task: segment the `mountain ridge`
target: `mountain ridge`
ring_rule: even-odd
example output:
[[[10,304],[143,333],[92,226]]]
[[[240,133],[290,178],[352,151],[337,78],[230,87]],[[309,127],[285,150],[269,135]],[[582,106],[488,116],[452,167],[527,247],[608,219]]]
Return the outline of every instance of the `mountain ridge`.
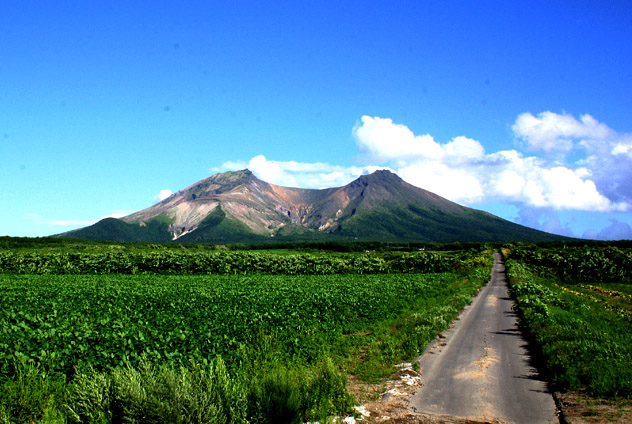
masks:
[[[307,189],[279,186],[260,180],[248,169],[216,174],[203,179],[175,193],[152,206],[119,219],[102,220],[94,225],[65,233],[59,236],[109,240],[128,241],[218,243],[259,242],[272,240],[301,241],[323,240],[412,241],[452,242],[457,241],[535,241],[558,240],[565,238],[515,224],[488,213],[463,206],[408,183],[390,171],[382,170],[361,176],[345,186],[319,189]]]

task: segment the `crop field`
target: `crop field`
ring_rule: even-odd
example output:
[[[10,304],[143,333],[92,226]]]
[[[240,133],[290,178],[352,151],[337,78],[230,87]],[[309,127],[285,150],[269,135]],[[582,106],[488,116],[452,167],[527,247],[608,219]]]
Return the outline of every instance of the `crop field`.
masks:
[[[613,247],[572,247],[564,249],[548,249],[530,246],[509,249],[507,265],[512,293],[516,300],[523,324],[537,345],[550,379],[556,389],[562,391],[579,390],[597,398],[632,398],[632,289],[632,250]]]
[[[416,357],[437,334],[445,329],[489,277],[492,252],[481,249],[446,252],[327,254],[239,252],[194,252],[112,249],[84,251],[1,251],[0,261],[0,422],[304,422],[350,412],[354,401],[345,388],[348,373],[369,380],[387,377],[395,364]]]
[[[255,343],[262,334],[275,336],[288,355],[309,360],[319,355],[321,350],[338,348],[342,337],[367,331],[372,323],[385,321],[424,301],[426,307],[430,299],[443,298],[460,289],[462,277],[449,273],[431,274],[300,276],[259,275],[255,276],[102,276],[55,275],[51,276],[0,275],[2,338],[0,356],[1,372],[6,375],[12,371],[10,365],[13,358],[45,364],[50,370],[68,373],[82,361],[103,369],[137,362],[143,356],[155,362],[176,360],[182,364],[189,359],[206,362],[219,355],[228,360],[233,358],[240,345]],[[426,323],[430,326],[436,322],[432,317],[443,305],[433,305]],[[462,299],[458,297],[453,301],[460,306]]]

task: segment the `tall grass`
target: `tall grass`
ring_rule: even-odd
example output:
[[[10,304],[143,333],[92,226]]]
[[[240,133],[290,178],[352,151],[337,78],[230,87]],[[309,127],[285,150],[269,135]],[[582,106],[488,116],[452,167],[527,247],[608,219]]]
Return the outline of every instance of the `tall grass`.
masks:
[[[66,382],[64,376],[50,374],[40,366],[27,362],[16,360],[14,366],[15,372],[10,379],[5,379],[0,385],[0,424],[19,423],[46,422],[51,424],[56,423],[64,423],[64,415],[62,411],[62,406],[66,396]]]
[[[264,369],[252,380],[248,397],[249,417],[251,423],[300,423],[309,420],[326,421],[332,414],[332,410],[339,413],[350,412],[353,403],[353,399],[346,389],[346,376],[338,370],[331,359],[327,358],[319,363],[317,367],[310,369],[280,366],[269,369]]]
[[[137,367],[119,367],[110,372],[100,372],[91,367],[78,371],[71,385],[66,401],[65,410],[69,422],[82,423],[141,423],[145,424],[172,423],[178,424],[197,423],[219,424],[244,423],[295,423],[318,419],[323,421],[334,412],[348,412],[353,404],[351,396],[346,392],[346,378],[331,360],[324,360],[314,368],[265,365],[252,375],[245,371],[255,367],[243,368],[240,373],[230,374],[220,357],[213,362],[209,365],[193,364],[188,367],[156,366],[145,360]]]
[[[218,358],[209,366],[192,365],[190,368],[166,366],[156,366],[145,360],[136,368],[130,366],[117,368],[111,373],[99,373],[90,367],[76,374],[69,400],[68,408],[71,418],[76,422],[86,422],[95,423],[110,422],[145,423],[149,424],[168,423],[180,424],[195,423],[222,424],[246,422],[246,409],[247,390],[242,381],[229,375],[222,359]]]

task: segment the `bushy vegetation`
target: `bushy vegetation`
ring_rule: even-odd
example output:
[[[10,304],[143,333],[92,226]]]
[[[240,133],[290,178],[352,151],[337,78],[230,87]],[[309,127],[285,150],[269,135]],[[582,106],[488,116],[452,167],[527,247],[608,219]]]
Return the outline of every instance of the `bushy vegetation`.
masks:
[[[74,377],[72,388],[69,392],[67,409],[70,420],[77,422],[132,422],[155,423],[244,423],[247,419],[247,386],[243,382],[230,376],[220,356],[212,363],[207,366],[194,365],[189,367],[157,366],[143,359],[137,367],[128,365],[116,368],[110,373],[98,372],[91,366],[78,372]]]
[[[346,377],[331,360],[324,360],[310,367],[303,366],[273,365],[259,362],[250,366],[251,373],[242,372],[230,374],[220,356],[208,364],[191,363],[187,366],[176,366],[172,363],[156,365],[144,359],[136,366],[128,365],[100,371],[91,366],[80,366],[68,383],[59,375],[49,375],[34,365],[21,363],[13,379],[4,381],[0,395],[0,423],[225,423],[301,423],[308,417],[325,420],[334,412],[350,411],[353,400],[346,390]]]
[[[603,282],[623,282],[628,283],[632,282],[632,249],[628,247],[618,247],[614,245],[567,245],[543,248],[536,245],[527,245],[512,249],[511,258],[522,262],[533,267],[545,268],[560,278],[572,282],[587,280]]]
[[[320,254],[230,251],[196,251],[165,249],[149,250],[126,250],[109,247],[101,250],[77,251],[61,251],[56,249],[43,251],[34,250],[18,251],[0,251],[0,272],[22,274],[136,274],[140,273],[189,275],[196,274],[251,274],[255,273],[289,275],[299,275],[316,274],[324,275],[339,274],[414,273],[445,272],[468,268],[480,259],[480,251],[473,249],[454,252],[421,251],[409,253]]]
[[[630,251],[611,247],[586,249],[574,248],[558,251],[532,248],[511,251],[507,265],[512,294],[516,300],[523,324],[537,346],[552,383],[560,390],[586,390],[590,395],[600,397],[632,397],[632,331],[632,304],[630,296],[624,292],[629,289]]]

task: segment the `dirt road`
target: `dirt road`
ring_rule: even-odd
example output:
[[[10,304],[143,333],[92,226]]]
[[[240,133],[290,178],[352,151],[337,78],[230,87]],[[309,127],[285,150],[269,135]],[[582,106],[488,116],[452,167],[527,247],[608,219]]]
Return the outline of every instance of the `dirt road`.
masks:
[[[481,419],[483,421],[502,420],[514,423],[559,423],[554,402],[545,382],[539,379],[536,371],[530,364],[526,344],[517,326],[517,319],[511,308],[513,303],[508,295],[503,262],[499,254],[495,254],[495,259],[491,282],[482,290],[454,327],[445,333],[445,339],[431,347],[420,361],[422,385],[410,401],[412,405],[419,413],[440,414]]]

